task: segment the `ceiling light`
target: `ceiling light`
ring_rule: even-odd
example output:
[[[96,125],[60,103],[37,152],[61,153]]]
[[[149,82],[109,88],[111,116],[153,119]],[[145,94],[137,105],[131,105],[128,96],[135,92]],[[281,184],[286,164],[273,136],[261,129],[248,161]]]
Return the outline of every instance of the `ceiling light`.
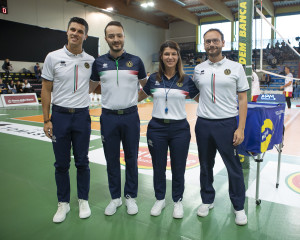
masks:
[[[150,7],[154,7],[154,2],[152,1],[148,1],[141,3],[141,7],[145,8]]]
[[[114,9],[111,7],[106,8],[107,11],[112,12]]]
[[[153,7],[154,7],[154,2],[148,2],[148,6]]]

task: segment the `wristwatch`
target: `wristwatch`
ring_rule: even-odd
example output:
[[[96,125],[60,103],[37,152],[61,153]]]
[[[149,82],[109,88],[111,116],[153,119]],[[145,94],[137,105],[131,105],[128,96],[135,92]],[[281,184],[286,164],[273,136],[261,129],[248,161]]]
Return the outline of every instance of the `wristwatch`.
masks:
[[[44,122],[45,124],[51,121],[50,119],[46,120]]]

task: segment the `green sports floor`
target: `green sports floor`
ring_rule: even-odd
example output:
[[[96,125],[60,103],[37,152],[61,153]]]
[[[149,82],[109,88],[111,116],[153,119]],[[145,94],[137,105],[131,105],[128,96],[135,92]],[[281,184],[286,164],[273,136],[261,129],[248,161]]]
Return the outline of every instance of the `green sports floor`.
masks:
[[[257,164],[251,159],[250,164],[250,169],[244,170],[245,181],[247,192],[245,207],[248,218],[248,224],[244,226],[237,226],[234,221],[234,216],[228,193],[227,173],[219,158],[216,169],[214,186],[216,191],[215,207],[206,218],[197,217],[197,209],[201,203],[199,180],[199,165],[192,167],[186,171],[186,184],[183,202],[184,212],[184,219],[172,219],[173,203],[171,197],[171,181],[167,179],[166,207],[158,218],[150,216],[150,210],[155,201],[152,179],[152,169],[140,169],[139,180],[139,192],[137,200],[139,211],[137,215],[133,216],[128,215],[124,203],[113,216],[104,216],[104,210],[110,199],[106,171],[106,166],[102,164],[103,158],[99,131],[92,130],[93,139],[90,144],[91,153],[90,160],[94,159],[90,164],[91,173],[90,204],[92,215],[87,219],[80,219],[78,215],[78,205],[76,189],[76,169],[73,163],[70,170],[71,188],[71,210],[62,224],[53,224],[52,219],[57,209],[56,187],[54,179],[54,156],[51,143],[42,136],[42,123],[26,121],[14,118],[41,115],[41,106],[30,106],[5,109],[0,109],[0,151],[1,155],[0,182],[1,201],[0,206],[0,240],[68,239],[73,240],[93,239],[104,240],[177,240],[200,239],[210,240],[219,239],[230,240],[251,239],[260,240],[300,240],[300,155],[282,154],[281,176],[279,188],[275,189],[277,164],[277,155],[275,151],[267,152],[261,165],[260,196],[262,201],[260,205],[256,205],[254,193],[256,178],[256,170]],[[191,143],[191,152],[196,153],[196,143]],[[141,136],[141,146],[146,144],[145,136]],[[124,167],[122,170],[122,183],[124,183]]]

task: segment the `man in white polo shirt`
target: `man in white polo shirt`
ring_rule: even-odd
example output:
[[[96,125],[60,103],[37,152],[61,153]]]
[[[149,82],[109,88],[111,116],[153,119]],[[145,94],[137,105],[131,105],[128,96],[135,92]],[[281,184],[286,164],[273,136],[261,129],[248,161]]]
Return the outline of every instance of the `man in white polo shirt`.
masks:
[[[197,111],[198,118],[195,128],[200,164],[200,179],[202,203],[198,209],[198,216],[203,217],[207,216],[210,209],[214,208],[215,191],[213,187],[213,169],[215,161],[216,151],[218,150],[224,162],[228,172],[229,184],[229,193],[236,217],[235,222],[239,225],[245,225],[247,222],[247,217],[244,210],[245,194],[245,188],[242,168],[236,147],[244,141],[244,133],[247,111],[247,91],[249,87],[245,73],[241,64],[227,59],[222,54],[222,49],[225,43],[223,33],[218,29],[210,29],[204,35],[204,39],[205,49],[208,56],[208,60],[196,66],[193,79],[200,92],[199,103]],[[237,109],[238,105],[236,98],[238,94],[239,110]],[[238,127],[236,116],[239,115],[239,122]]]
[[[88,198],[90,183],[90,173],[88,156],[89,144],[91,129],[91,122],[89,112],[89,87],[92,65],[94,61],[93,57],[84,52],[82,46],[87,37],[88,29],[88,24],[83,18],[74,17],[69,20],[67,33],[68,43],[63,48],[49,53],[46,58],[43,67],[42,76],[43,80],[42,89],[42,100],[44,123],[44,132],[52,141],[55,158],[55,176],[57,188],[58,205],[58,209],[53,218],[53,222],[58,223],[64,221],[70,209],[69,203],[70,199],[70,187],[69,170],[71,157],[70,152],[72,145],[77,173],[77,191],[79,202],[79,218],[87,218],[92,214],[88,202]],[[52,114],[50,119],[50,115],[51,91],[52,93]]]
[[[120,151],[120,142],[122,142],[125,157],[126,167],[126,177],[124,190],[125,202],[128,214],[133,215],[138,213],[138,207],[135,200],[138,190],[138,170],[137,163],[140,132],[140,121],[137,109],[138,91],[138,86],[140,82],[143,87],[146,83],[146,74],[143,62],[139,57],[128,53],[123,49],[125,37],[123,26],[119,21],[110,21],[104,29],[105,39],[108,44],[110,49],[108,53],[101,56],[96,59],[93,65],[92,75],[91,79],[95,82],[94,87],[97,87],[96,81],[101,81],[101,93],[102,113],[100,118],[101,130],[101,135],[107,166],[109,188],[112,199],[105,210],[105,215],[113,215],[122,204],[121,191]]]

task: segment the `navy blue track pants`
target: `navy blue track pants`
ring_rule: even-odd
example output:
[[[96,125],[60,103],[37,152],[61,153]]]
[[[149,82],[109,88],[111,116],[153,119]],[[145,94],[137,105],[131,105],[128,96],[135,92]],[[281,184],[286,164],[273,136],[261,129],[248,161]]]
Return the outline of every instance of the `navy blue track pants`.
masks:
[[[165,123],[157,119],[153,119],[148,123],[147,137],[148,147],[151,154],[154,174],[153,178],[155,194],[156,199],[159,200],[165,199],[166,187],[166,171],[168,146],[170,150],[172,177],[172,198],[174,202],[176,202],[183,198],[184,188],[184,177],[189,146],[191,136],[189,124],[186,119],[175,122]]]
[[[75,164],[77,171],[77,190],[78,198],[81,199],[88,200],[88,197],[90,185],[90,174],[88,154],[91,129],[91,121],[88,108],[87,108],[82,111],[73,113],[61,112],[54,107],[52,107],[52,112],[51,119],[53,126],[53,137],[52,141],[55,158],[55,176],[57,188],[57,196],[59,202],[70,202],[70,185],[69,172],[71,157],[71,147],[72,145]]]
[[[206,204],[210,204],[214,202],[215,196],[215,190],[213,187],[214,176],[213,175],[213,169],[215,162],[216,151],[218,150],[222,158],[227,169],[229,181],[229,195],[232,203],[235,210],[240,210],[244,209],[245,195],[245,188],[242,168],[236,147],[233,146],[233,137],[234,133],[237,128],[237,122],[235,117],[226,119],[211,120],[198,117],[195,129],[200,165],[200,181],[202,202]]]
[[[109,188],[112,199],[121,198],[121,181],[120,158],[120,142],[122,141],[124,151],[126,167],[126,177],[124,191],[124,196],[129,196],[133,198],[137,198],[138,184],[138,170],[137,163],[140,132],[140,121],[136,105],[135,107],[135,111],[124,114],[118,114],[103,110],[100,118],[101,130],[101,135],[107,166]]]

